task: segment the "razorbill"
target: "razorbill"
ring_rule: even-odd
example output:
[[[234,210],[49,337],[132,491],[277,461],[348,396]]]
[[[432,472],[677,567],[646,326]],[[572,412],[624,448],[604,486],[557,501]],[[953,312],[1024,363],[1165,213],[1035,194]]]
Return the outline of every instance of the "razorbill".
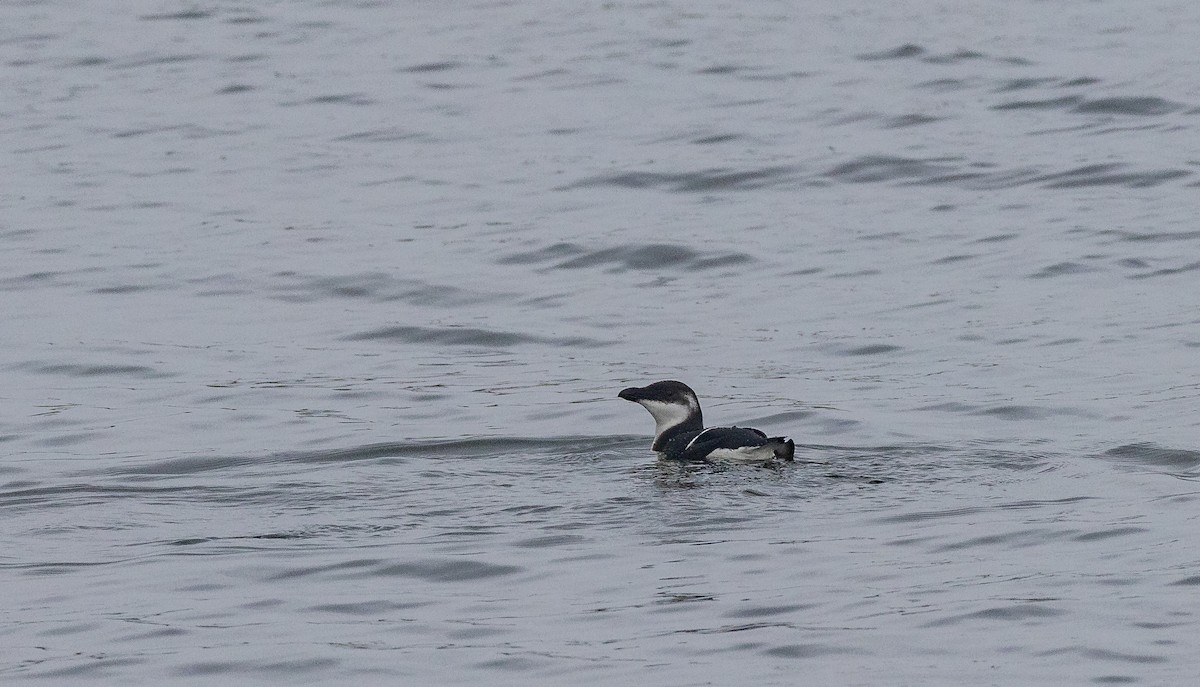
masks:
[[[618,394],[620,398],[638,403],[651,413],[656,423],[656,433],[652,449],[665,459],[685,461],[728,461],[752,463],[765,463],[777,458],[788,461],[794,460],[794,442],[786,437],[769,437],[760,430],[740,427],[724,427],[704,428],[701,409],[695,392],[684,383],[668,380],[656,382],[647,386],[626,388]]]

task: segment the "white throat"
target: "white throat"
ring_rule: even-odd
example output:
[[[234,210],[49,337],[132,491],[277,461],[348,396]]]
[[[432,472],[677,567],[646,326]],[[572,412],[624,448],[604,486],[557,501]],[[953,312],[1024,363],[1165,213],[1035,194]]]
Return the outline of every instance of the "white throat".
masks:
[[[688,399],[687,404],[673,403],[651,400],[641,400],[637,402],[649,411],[656,423],[656,437],[662,435],[664,431],[684,422],[696,413],[699,409],[699,403],[694,399]]]

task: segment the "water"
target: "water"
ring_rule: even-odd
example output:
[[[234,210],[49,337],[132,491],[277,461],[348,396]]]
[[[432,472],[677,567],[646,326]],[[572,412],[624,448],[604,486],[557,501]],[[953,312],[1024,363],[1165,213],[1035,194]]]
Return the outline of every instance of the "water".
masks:
[[[1197,672],[1198,375],[1196,190],[1200,60],[1191,30],[1200,14],[1190,3],[959,3],[951,7],[869,3],[480,3],[307,3],[91,6],[38,0],[0,5],[1,104],[0,333],[0,568],[5,589],[0,672],[6,682],[129,684],[730,684],[1189,684]],[[798,439],[798,463],[769,469],[659,466],[648,450],[651,418],[615,392],[666,377],[695,386],[711,422],[749,424]]]

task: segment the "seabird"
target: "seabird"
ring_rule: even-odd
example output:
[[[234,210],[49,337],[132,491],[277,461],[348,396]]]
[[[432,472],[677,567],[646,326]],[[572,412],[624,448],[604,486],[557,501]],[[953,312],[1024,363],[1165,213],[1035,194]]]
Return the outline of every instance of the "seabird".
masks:
[[[794,441],[785,437],[769,437],[760,430],[742,427],[724,427],[704,428],[701,409],[695,392],[685,384],[671,380],[656,382],[644,387],[631,387],[620,391],[618,397],[641,404],[653,417],[656,423],[655,438],[652,448],[664,459],[684,461],[728,461],[750,463],[765,463],[775,459],[790,461],[794,459]]]

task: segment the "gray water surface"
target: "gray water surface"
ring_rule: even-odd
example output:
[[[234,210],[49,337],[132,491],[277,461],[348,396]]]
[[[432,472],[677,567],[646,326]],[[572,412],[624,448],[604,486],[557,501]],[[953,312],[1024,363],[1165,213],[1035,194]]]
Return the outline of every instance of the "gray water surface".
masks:
[[[0,320],[0,582],[0,677],[6,682],[125,684],[811,684],[872,685],[1191,684],[1198,672],[1200,397],[1199,233],[1200,139],[1200,10],[1187,3],[472,3],[83,4],[33,0],[0,5]],[[710,423],[750,425],[797,439],[797,463],[766,468],[664,466],[649,451],[651,419],[616,391],[670,377],[696,387]]]

